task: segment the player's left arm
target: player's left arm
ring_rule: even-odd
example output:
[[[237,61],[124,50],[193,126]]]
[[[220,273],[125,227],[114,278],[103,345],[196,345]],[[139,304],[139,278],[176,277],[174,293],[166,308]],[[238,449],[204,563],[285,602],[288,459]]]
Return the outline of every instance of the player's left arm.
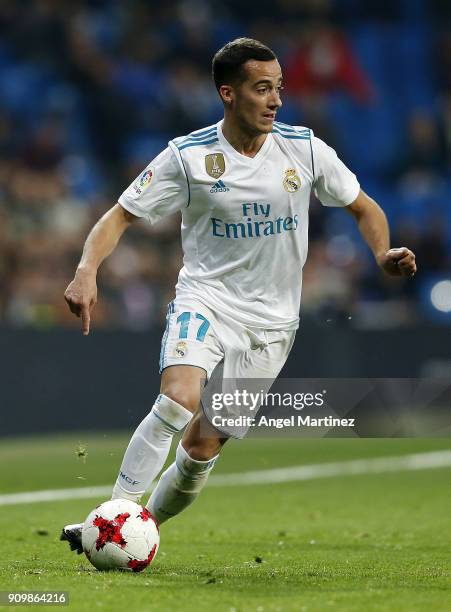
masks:
[[[413,277],[417,270],[414,252],[406,247],[394,248],[390,248],[390,234],[387,219],[385,214],[379,205],[362,190],[360,190],[358,196],[352,203],[345,207],[348,211],[355,219],[358,225],[360,233],[372,251],[377,262],[381,269],[389,275],[398,276]]]

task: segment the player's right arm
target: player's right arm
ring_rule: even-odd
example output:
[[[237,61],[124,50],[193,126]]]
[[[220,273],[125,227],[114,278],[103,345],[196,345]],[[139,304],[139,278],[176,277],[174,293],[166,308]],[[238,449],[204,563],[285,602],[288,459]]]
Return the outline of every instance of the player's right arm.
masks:
[[[82,319],[82,329],[83,335],[88,335],[90,326],[90,314],[97,301],[97,287],[96,280],[98,268],[104,259],[112,253],[123,233],[137,217],[126,210],[120,204],[116,204],[102,216],[92,229],[87,238],[84,246],[82,256],[73,279],[66,289],[64,296],[72,312]]]
[[[187,206],[189,202],[189,187],[181,158],[178,158],[174,148],[168,147],[159,154],[119,197],[119,203],[114,206],[98,221],[89,234],[84,247],[82,257],[73,280],[66,289],[65,298],[72,312],[82,319],[82,329],[84,336],[89,334],[91,312],[97,301],[97,288],[96,281],[97,271],[101,263],[115,248],[121,236],[134,219],[141,218],[153,223]]]

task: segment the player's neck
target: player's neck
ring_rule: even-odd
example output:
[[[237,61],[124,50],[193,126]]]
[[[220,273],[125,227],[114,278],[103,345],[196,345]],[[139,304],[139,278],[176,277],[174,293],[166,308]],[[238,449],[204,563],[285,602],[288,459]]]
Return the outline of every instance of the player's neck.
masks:
[[[247,132],[231,118],[227,116],[225,116],[222,126],[222,133],[231,146],[242,155],[253,158],[261,148],[266,140],[267,134],[263,133],[252,134]]]

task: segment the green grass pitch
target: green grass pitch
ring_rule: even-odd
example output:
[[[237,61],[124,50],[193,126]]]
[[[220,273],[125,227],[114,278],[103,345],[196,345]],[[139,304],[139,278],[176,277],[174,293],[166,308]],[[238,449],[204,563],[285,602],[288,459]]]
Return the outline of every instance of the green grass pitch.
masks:
[[[281,611],[388,611],[451,610],[450,569],[451,466],[432,469],[323,478],[304,481],[205,489],[196,503],[180,516],[162,526],[160,551],[150,569],[139,574],[97,572],[84,557],[71,553],[66,543],[58,541],[62,524],[82,520],[101,498],[0,506],[1,542],[0,591],[69,590],[70,610],[141,611],[175,612],[180,611],[258,612]],[[2,473],[0,493],[112,484],[129,435],[80,435],[3,440],[0,446]],[[451,440],[382,440],[378,439],[249,440],[227,444],[214,473],[232,473],[278,467],[417,453],[451,448]],[[75,456],[79,441],[88,449],[85,459]]]

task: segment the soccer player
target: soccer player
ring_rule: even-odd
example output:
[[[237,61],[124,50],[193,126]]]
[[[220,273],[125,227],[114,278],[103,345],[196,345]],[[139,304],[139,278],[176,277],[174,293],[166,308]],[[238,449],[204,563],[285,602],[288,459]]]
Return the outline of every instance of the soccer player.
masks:
[[[97,223],[88,236],[76,274],[64,294],[71,311],[82,319],[83,335],[89,334],[91,312],[97,300],[96,275],[101,262],[112,252],[127,227],[140,217],[152,223],[177,211],[182,211],[183,267],[180,272],[174,301],[169,304],[160,357],[161,389],[151,411],[138,426],[126,450],[111,497],[139,501],[164,466],[174,434],[184,430],[174,463],[162,474],[146,506],[160,524],[184,510],[200,493],[228,435],[212,427],[200,407],[202,387],[220,362],[226,379],[266,379],[269,387],[286,361],[298,327],[303,265],[307,257],[309,200],[312,189],[325,207],[342,207],[355,218],[361,233],[382,270],[391,275],[412,277],[416,271],[415,256],[407,247],[390,249],[387,219],[378,204],[361,190],[357,179],[331,148],[305,127],[291,126],[275,120],[281,104],[282,70],[273,51],[256,40],[240,38],[226,44],[213,58],[213,78],[224,107],[224,118],[215,124],[170,141],[167,147],[121,195],[118,202]],[[81,552],[81,523],[64,527],[61,538],[69,541],[71,548]]]

